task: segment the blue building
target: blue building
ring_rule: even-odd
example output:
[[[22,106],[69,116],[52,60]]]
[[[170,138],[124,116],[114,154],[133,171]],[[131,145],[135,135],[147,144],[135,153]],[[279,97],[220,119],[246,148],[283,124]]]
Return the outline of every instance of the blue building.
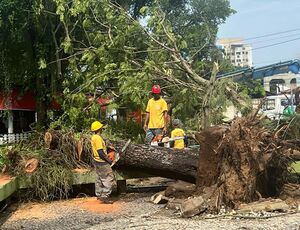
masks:
[[[228,73],[222,74],[217,77],[222,78],[231,78],[235,81],[246,81],[250,79],[258,79],[262,80],[264,87],[267,92],[271,92],[273,94],[277,94],[282,91],[288,90],[300,86],[300,60],[296,59],[297,60],[292,60],[273,64],[257,68],[244,68],[240,70]]]

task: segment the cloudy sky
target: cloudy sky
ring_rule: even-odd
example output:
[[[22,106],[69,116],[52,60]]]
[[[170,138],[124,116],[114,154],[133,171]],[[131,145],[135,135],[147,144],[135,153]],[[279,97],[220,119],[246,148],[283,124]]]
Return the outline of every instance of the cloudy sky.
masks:
[[[300,58],[300,0],[230,0],[232,8],[238,12],[229,18],[228,18],[225,24],[221,25],[219,31],[218,38],[241,37],[253,46],[253,63],[256,67],[283,61]],[[277,43],[282,43],[278,45],[273,45]],[[270,34],[276,34],[271,36]]]

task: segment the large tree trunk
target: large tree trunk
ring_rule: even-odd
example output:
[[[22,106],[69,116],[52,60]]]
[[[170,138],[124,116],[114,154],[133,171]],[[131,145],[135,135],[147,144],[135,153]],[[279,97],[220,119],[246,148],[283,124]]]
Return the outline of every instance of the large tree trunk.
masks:
[[[36,81],[37,88],[36,89],[36,103],[37,121],[38,129],[43,130],[44,130],[45,126],[46,126],[47,114],[46,96],[45,95],[46,91],[45,89],[46,87],[42,76],[37,76]]]
[[[185,181],[195,182],[197,174],[199,150],[184,149],[179,150],[161,147],[157,147],[141,144],[130,143],[123,153],[122,150],[126,143],[125,141],[111,141],[108,145],[112,145],[120,155],[120,159],[113,168],[122,171],[130,172],[131,175],[138,174],[148,174],[150,175],[176,179],[181,179]],[[47,148],[50,152],[55,151],[60,154],[57,156],[66,155],[74,158],[74,154],[73,149],[76,149],[76,161],[92,165],[91,156],[92,156],[90,142],[90,137],[83,134],[79,140],[75,140],[72,132],[66,132],[55,130],[48,130],[43,137]],[[72,150],[65,147],[74,146]]]
[[[125,144],[125,142],[112,142],[117,151],[121,153],[120,156],[120,159],[116,166],[117,169],[131,170],[149,173],[150,174],[169,178],[180,179],[187,181],[195,181],[197,173],[198,159],[198,150],[190,150],[186,149],[182,150],[178,150],[160,147],[155,147],[143,145],[130,144],[124,153],[120,152]]]

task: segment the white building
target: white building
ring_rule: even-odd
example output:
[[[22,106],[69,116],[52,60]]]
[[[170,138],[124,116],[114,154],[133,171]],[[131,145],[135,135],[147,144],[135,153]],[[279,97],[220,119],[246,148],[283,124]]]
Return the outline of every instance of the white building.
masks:
[[[252,49],[251,45],[245,43],[242,38],[225,38],[223,39],[219,39],[217,42],[217,46],[218,46],[224,50],[224,58],[230,60],[233,65],[243,67],[252,67]]]
[[[266,77],[263,80],[264,88],[265,90],[274,94],[278,94],[283,91],[289,90],[289,89],[293,90],[300,85],[300,74],[296,74],[291,72],[287,73],[285,73],[277,74],[272,76]]]

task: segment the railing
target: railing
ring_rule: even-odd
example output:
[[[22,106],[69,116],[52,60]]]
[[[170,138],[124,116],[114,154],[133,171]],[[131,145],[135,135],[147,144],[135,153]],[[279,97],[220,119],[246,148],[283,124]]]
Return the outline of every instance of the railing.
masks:
[[[9,144],[16,143],[26,139],[30,136],[31,132],[26,132],[22,133],[8,134],[0,134],[0,145],[4,145]]]

